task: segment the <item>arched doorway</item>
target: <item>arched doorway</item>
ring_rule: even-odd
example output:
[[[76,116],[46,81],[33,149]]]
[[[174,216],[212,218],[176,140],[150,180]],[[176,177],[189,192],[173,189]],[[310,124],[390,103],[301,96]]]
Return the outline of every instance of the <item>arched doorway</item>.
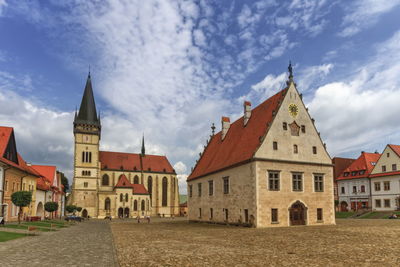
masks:
[[[42,219],[43,217],[44,213],[43,215],[44,210],[43,207],[43,203],[41,202],[39,202],[37,208],[36,215],[41,217]]]
[[[88,213],[86,209],[83,209],[82,213],[82,217],[87,218],[88,217]]]
[[[289,210],[290,218],[290,225],[305,225],[306,223],[306,209],[305,205],[301,202],[300,201],[296,201],[290,208]]]
[[[129,209],[127,206],[124,210],[124,216],[125,218],[129,218]]]
[[[123,209],[121,206],[118,210],[118,218],[123,218]]]
[[[344,212],[348,211],[348,206],[347,202],[343,201],[342,201],[340,205],[340,209],[343,213]]]

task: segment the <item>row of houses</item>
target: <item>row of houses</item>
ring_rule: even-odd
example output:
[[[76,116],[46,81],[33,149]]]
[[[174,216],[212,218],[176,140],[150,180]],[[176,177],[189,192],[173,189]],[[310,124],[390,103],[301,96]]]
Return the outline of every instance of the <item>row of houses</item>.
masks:
[[[336,180],[337,188],[335,191],[339,206],[338,209],[341,211],[347,211],[351,210],[355,211],[362,210],[389,211],[400,210],[400,146],[396,145],[388,144],[381,154],[377,152],[373,153],[361,152],[361,155],[356,159],[334,158],[335,168],[341,170],[337,173]]]
[[[33,165],[26,162],[18,152],[13,128],[0,126],[0,218],[6,221],[14,221],[18,220],[18,214],[19,208],[12,203],[11,196],[14,192],[21,191],[28,191],[32,192],[32,200],[29,206],[23,208],[23,212],[22,219],[30,220],[33,216],[43,219],[51,216],[45,211],[44,206],[46,202],[57,202],[59,207],[57,211],[53,213],[53,216],[63,216],[63,212],[65,203],[65,196],[61,179],[61,174],[55,166]]]

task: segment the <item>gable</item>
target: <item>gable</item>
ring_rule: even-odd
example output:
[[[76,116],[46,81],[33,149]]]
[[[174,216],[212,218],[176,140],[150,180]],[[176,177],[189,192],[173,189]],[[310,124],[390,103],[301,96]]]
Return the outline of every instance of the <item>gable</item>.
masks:
[[[356,179],[361,178],[367,178],[370,174],[379,158],[381,154],[377,153],[372,153],[362,152],[360,156],[351,164],[345,169],[342,172],[337,179],[340,180]]]
[[[400,157],[397,150],[398,148],[400,151],[400,146],[394,145],[387,145],[381,155],[375,166],[372,171],[371,174],[379,174],[392,172],[399,171],[400,169]],[[383,171],[383,166],[385,166],[386,170],[387,171]],[[394,167],[391,165],[395,165],[395,169],[391,168]]]
[[[331,158],[327,152],[311,118],[293,82],[291,82],[282,102],[278,109],[270,127],[261,145],[255,154],[255,157],[260,158],[317,163],[332,164]],[[273,142],[277,142],[278,150],[273,150]],[[313,147],[316,147],[316,154],[314,154]],[[297,153],[294,152],[297,148]]]
[[[8,141],[3,153],[3,157],[8,160],[13,162],[16,164],[18,164],[18,158],[16,144],[14,134],[14,133],[11,129],[11,132],[9,136]],[[4,137],[6,137],[5,135]]]

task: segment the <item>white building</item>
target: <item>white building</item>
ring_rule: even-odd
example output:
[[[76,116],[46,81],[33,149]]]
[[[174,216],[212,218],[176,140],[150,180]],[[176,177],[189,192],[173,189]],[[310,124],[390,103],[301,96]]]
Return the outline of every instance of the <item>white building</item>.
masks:
[[[372,209],[379,211],[389,211],[400,210],[400,170],[399,172],[400,164],[400,145],[387,145],[377,163],[370,176],[372,199]]]
[[[354,211],[362,209],[367,209],[371,208],[371,193],[369,175],[372,171],[374,167],[380,156],[380,154],[376,153],[370,153],[362,152],[360,156],[347,168],[343,171],[337,179],[338,185],[338,193],[339,199],[340,211],[347,211],[352,210]]]

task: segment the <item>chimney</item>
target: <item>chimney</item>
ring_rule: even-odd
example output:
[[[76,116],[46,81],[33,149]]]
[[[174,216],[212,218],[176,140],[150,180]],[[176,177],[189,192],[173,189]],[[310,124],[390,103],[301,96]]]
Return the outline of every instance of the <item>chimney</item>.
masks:
[[[251,116],[251,102],[247,101],[244,101],[244,126],[246,126]]]
[[[222,132],[221,130],[222,135],[222,139],[223,141],[230,127],[230,121],[229,117],[222,117],[221,121],[222,125]]]

